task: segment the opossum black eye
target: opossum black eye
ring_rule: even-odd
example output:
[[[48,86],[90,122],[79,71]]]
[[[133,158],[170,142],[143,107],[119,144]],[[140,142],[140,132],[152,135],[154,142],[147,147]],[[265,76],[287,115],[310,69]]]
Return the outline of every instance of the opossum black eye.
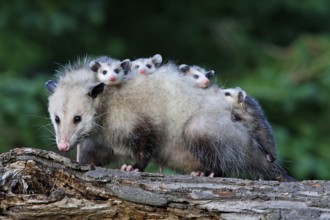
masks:
[[[60,118],[57,116],[55,116],[55,120],[56,124],[59,124],[60,122]]]
[[[75,123],[73,124],[77,124],[82,121],[80,120],[82,119],[81,116],[75,116],[73,122]]]
[[[151,69],[152,66],[149,64],[147,64],[146,67],[150,69]]]
[[[139,68],[139,65],[135,65],[134,67],[135,69]]]
[[[199,75],[193,75],[194,78],[197,79],[199,78]]]
[[[115,69],[114,71],[117,75],[120,71],[119,69]]]
[[[101,72],[104,74],[102,75],[106,75],[107,73],[107,71],[105,70]]]
[[[232,95],[228,92],[225,92],[225,96],[230,96]]]

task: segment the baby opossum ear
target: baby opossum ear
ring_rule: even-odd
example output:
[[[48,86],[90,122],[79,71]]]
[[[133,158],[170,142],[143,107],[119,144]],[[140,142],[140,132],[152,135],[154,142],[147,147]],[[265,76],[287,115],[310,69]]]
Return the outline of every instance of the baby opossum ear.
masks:
[[[95,61],[91,61],[89,64],[90,69],[94,72],[97,72],[98,70],[101,66],[101,64],[99,62]]]
[[[162,56],[159,54],[157,54],[153,56],[151,60],[152,60],[152,63],[156,66],[154,67],[159,67],[161,65],[162,61]]]
[[[45,83],[45,87],[48,92],[53,93],[55,90],[57,86],[57,83],[55,81],[51,80],[50,80]]]
[[[130,59],[126,59],[122,61],[120,65],[124,70],[130,70],[131,66],[131,62]]]
[[[240,90],[238,93],[238,103],[244,102],[244,101],[246,97],[246,92],[243,90],[239,88]]]
[[[190,67],[188,65],[184,64],[183,64],[179,66],[179,70],[183,73],[187,73],[190,69]]]
[[[210,79],[215,75],[215,71],[213,70],[209,70],[211,71],[206,72],[205,76],[209,79]]]
[[[90,87],[89,90],[88,95],[94,99],[95,98],[101,93],[103,92],[105,84],[101,82],[97,84]]]

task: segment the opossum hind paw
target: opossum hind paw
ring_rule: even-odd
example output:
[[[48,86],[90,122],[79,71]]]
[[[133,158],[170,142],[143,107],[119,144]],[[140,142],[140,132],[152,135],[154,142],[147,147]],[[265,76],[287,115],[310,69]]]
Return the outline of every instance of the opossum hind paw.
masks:
[[[210,177],[214,177],[214,173],[212,172],[208,174],[208,173],[201,172],[197,171],[192,171],[190,175],[193,176],[200,176],[205,177],[203,176]]]
[[[134,169],[133,166],[124,164],[125,165],[122,165],[120,169],[121,171],[132,172],[138,172],[139,170],[138,169]]]

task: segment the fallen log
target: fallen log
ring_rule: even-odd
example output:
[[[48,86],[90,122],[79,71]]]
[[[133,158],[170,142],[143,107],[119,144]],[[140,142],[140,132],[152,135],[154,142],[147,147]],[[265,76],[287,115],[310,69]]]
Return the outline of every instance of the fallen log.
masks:
[[[330,181],[317,180],[313,181],[291,182],[263,181],[257,181],[229,178],[196,177],[185,175],[165,175],[157,173],[131,172],[133,173],[123,172],[119,170],[88,166],[81,166],[74,161],[50,151],[28,148],[17,148],[0,155],[0,219],[330,219]]]

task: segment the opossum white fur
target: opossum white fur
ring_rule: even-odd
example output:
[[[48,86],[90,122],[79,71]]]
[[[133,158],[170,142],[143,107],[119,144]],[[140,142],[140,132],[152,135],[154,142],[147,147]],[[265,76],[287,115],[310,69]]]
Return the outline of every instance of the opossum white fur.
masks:
[[[87,66],[83,64],[74,69],[70,68],[64,69],[63,74],[59,76],[57,84],[52,81],[46,82],[46,88],[52,93],[49,97],[49,105],[48,109],[55,129],[58,142],[58,148],[63,151],[67,151],[81,143],[81,162],[97,165],[103,165],[118,156],[130,157],[137,162],[133,167],[143,171],[150,159],[154,158],[156,162],[179,172],[188,173],[195,171],[201,171],[205,173],[213,173],[217,176],[225,176],[249,174],[251,178],[268,178],[273,179],[282,174],[282,170],[270,163],[262,156],[263,152],[255,146],[244,126],[231,120],[231,106],[225,99],[224,94],[195,89],[180,77],[176,65],[168,64],[161,67],[153,74],[148,77],[138,75],[120,87],[104,87],[102,83],[97,83]],[[81,121],[76,124],[74,120],[75,116],[81,116]],[[60,123],[56,123],[55,119],[57,115],[60,119]]]
[[[129,79],[128,75],[130,71],[130,67],[131,63],[129,59],[126,59],[122,61],[117,60],[106,56],[102,56],[90,61],[89,66],[91,70],[97,74],[97,78],[99,82],[102,82],[106,84],[111,86],[113,85],[117,85]]]
[[[189,83],[190,83],[194,86],[200,88],[206,88],[209,86],[210,80],[214,75],[214,70],[206,71],[205,69],[195,65],[190,66],[185,64],[181,64],[179,67],[179,69],[182,75],[184,75]]]
[[[132,61],[131,65],[131,69],[132,73],[145,75],[149,75],[153,73],[161,66],[162,61],[162,57],[160,54],[156,54],[152,57],[148,58],[140,58],[133,61]]]
[[[231,104],[233,108],[232,113],[232,117],[234,121],[238,121],[242,122],[250,133],[250,136],[255,140],[257,145],[264,151],[267,158],[270,162],[276,161],[277,155],[277,148],[270,123],[268,121],[261,107],[257,101],[251,97],[247,95],[245,91],[238,87],[234,88],[224,89],[219,90],[225,95],[226,99]]]

